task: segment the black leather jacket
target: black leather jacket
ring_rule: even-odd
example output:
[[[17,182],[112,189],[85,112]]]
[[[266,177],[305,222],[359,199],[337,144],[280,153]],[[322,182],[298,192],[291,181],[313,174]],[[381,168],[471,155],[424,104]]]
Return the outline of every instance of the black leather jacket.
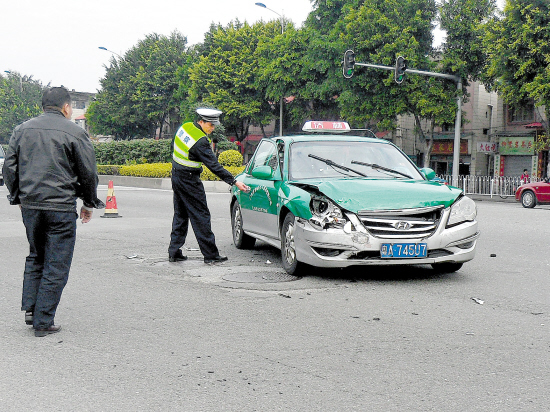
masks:
[[[21,204],[23,208],[62,211],[76,211],[76,199],[81,198],[86,206],[98,208],[106,207],[97,197],[98,177],[94,150],[88,135],[83,129],[67,119],[58,110],[46,110],[43,114],[25,122],[15,128],[11,137],[3,169],[4,179],[9,192],[8,198],[11,204]]]

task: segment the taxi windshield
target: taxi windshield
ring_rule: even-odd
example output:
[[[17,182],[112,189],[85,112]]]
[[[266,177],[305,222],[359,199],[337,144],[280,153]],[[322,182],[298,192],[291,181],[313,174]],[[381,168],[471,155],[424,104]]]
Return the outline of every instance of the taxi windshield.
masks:
[[[291,145],[289,156],[289,178],[292,180],[347,177],[363,177],[381,179],[424,179],[418,170],[406,156],[391,144],[373,142],[341,141],[317,141],[315,142],[296,142]]]

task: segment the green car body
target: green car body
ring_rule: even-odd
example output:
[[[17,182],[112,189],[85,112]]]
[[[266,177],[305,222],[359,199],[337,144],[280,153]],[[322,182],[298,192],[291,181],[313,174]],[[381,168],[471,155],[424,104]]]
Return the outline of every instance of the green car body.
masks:
[[[252,247],[257,238],[281,249],[283,266],[291,275],[303,270],[309,265],[323,267],[345,267],[354,265],[387,264],[431,264],[438,269],[457,270],[463,263],[474,258],[476,240],[478,236],[475,206],[472,200],[464,196],[461,189],[429,181],[435,175],[431,169],[419,170],[401,150],[388,141],[355,136],[329,135],[306,135],[263,139],[243,173],[235,177],[252,188],[248,193],[232,187],[231,210],[234,243],[239,248]],[[383,256],[389,248],[409,247],[410,254],[397,256]]]

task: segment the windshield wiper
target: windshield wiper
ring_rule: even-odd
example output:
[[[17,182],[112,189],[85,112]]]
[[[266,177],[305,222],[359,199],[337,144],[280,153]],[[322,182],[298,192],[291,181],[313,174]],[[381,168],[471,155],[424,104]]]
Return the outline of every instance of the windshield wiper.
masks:
[[[350,172],[352,172],[364,177],[367,177],[367,175],[353,169],[340,165],[336,163],[331,160],[322,158],[311,154],[307,156],[323,162],[330,166],[344,170]]]
[[[398,174],[407,178],[412,179],[414,179],[412,177],[406,174],[393,169],[387,168],[376,164],[360,162],[358,161],[351,161],[352,164],[357,164],[371,167],[374,169],[380,170],[392,173]]]

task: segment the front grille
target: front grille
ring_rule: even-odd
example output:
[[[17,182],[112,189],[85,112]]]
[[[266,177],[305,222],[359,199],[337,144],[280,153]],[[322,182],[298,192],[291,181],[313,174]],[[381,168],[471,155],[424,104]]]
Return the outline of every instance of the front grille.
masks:
[[[435,232],[439,224],[443,210],[443,206],[425,208],[384,211],[359,211],[358,216],[365,227],[372,235],[379,238],[392,239],[417,239],[429,237]]]

